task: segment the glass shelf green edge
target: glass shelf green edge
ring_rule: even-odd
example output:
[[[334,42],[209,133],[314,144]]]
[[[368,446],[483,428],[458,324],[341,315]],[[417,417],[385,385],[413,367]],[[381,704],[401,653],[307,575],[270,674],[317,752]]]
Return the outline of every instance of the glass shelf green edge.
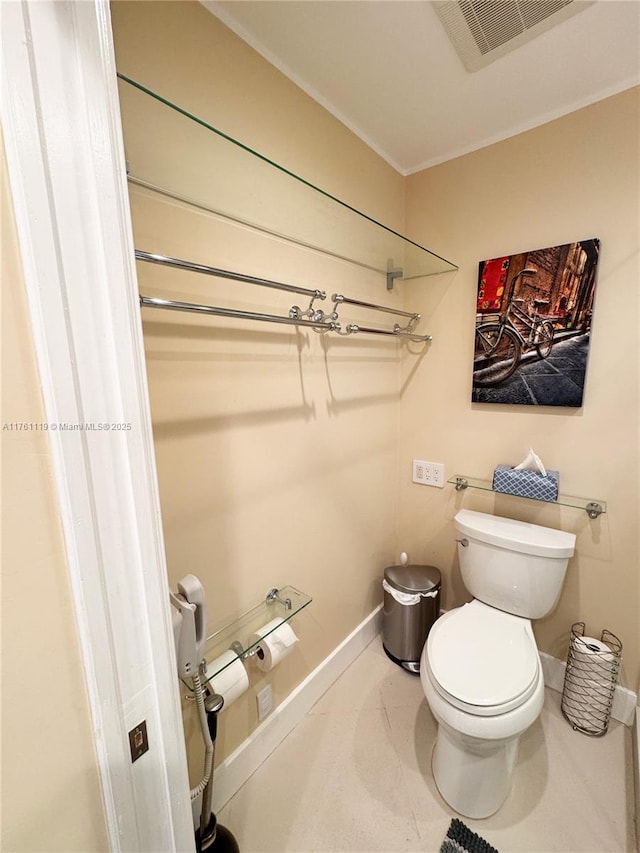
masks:
[[[120,104],[129,180],[151,191],[209,212],[235,223],[248,226],[269,235],[386,274],[402,268],[401,278],[408,279],[457,270],[456,265],[395,231],[220,130],[202,118],[119,72]],[[178,152],[188,150],[190,158],[181,157]]]
[[[585,510],[589,515],[589,508],[591,504],[597,505],[599,508],[598,514],[603,514],[607,512],[607,505],[604,500],[596,499],[591,499],[559,494],[557,501],[543,501],[533,498],[528,498],[521,496],[498,492],[493,489],[491,481],[459,475],[448,478],[447,483],[455,486],[459,491],[468,488],[491,492],[497,495],[504,495],[508,497],[512,497],[525,500],[533,500],[539,503],[547,503]]]
[[[222,667],[212,668],[211,663],[231,648],[232,644],[239,643],[242,649],[241,657],[252,651],[263,639],[300,612],[312,602],[311,597],[292,586],[286,586],[278,589],[278,598],[271,601],[264,600],[252,608],[226,623],[209,635],[205,648],[205,659],[207,663],[207,678],[204,685],[234,662],[235,658]],[[269,631],[263,632],[259,630],[276,618],[280,619]],[[185,686],[193,691],[193,687],[190,682],[184,681]],[[283,601],[291,601],[291,608],[287,609]]]

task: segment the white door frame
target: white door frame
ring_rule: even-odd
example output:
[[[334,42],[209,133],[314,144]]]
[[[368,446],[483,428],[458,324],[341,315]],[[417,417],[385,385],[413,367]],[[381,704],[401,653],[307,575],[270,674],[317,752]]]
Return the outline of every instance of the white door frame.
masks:
[[[75,427],[48,431],[102,789],[111,851],[193,851],[194,843],[182,718],[178,693],[157,482],[109,10],[106,0],[2,2],[2,120],[12,194],[47,422]],[[150,751],[132,763],[127,732],[146,719]],[[79,431],[78,424],[93,424],[93,429]]]

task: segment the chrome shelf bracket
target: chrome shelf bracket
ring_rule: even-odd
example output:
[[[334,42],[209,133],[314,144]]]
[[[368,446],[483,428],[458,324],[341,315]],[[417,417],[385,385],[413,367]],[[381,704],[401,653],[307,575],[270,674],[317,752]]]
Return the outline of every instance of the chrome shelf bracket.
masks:
[[[267,594],[266,599],[266,603],[270,604],[276,601],[284,606],[286,610],[290,610],[292,607],[292,603],[290,598],[283,599],[279,597],[279,590],[276,588],[272,588]]]
[[[397,278],[402,278],[403,274],[403,268],[394,268],[396,269],[389,270],[386,275],[386,286],[389,291],[393,290],[394,284],[394,280]]]
[[[594,520],[598,518],[604,511],[604,510],[601,504],[597,502],[590,502],[586,505],[585,509],[590,519]]]

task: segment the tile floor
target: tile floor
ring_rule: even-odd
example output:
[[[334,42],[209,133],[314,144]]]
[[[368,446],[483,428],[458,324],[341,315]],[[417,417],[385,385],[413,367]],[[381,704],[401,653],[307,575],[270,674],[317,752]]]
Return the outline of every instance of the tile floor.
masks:
[[[431,778],[430,757],[437,727],[423,696],[419,679],[406,673],[386,658],[378,636],[219,813],[218,820],[233,831],[243,853],[364,853],[437,852],[455,813],[441,798]],[[503,853],[584,853],[615,853],[636,850],[633,816],[633,775],[631,763],[631,730],[614,721],[604,738],[592,738],[573,731],[560,713],[560,694],[549,689],[541,717],[522,738],[515,782],[510,798],[495,816],[479,821],[464,818],[465,823]]]

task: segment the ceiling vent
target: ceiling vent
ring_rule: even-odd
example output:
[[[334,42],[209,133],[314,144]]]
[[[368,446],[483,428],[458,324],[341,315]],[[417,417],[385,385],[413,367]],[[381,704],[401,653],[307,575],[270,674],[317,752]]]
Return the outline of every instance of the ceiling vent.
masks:
[[[456,0],[446,0],[432,3],[448,35],[468,71],[475,71],[485,66],[591,5],[595,0]]]

